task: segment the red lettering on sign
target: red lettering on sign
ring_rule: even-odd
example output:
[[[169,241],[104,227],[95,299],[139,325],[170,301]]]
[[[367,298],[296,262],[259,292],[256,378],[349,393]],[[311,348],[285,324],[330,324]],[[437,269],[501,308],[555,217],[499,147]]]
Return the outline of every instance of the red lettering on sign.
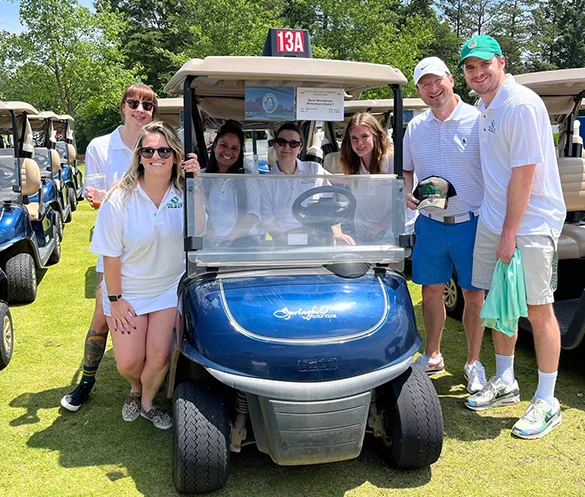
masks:
[[[304,31],[286,30],[277,30],[276,34],[277,42],[277,51],[284,53],[303,53],[305,49]]]

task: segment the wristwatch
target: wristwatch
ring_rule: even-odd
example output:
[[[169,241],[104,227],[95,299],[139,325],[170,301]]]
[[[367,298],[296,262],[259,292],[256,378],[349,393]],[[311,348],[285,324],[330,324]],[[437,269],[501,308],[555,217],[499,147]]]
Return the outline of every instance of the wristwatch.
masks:
[[[121,294],[115,295],[117,294],[109,294],[108,296],[108,300],[111,302],[115,302],[119,301],[122,297],[122,295]]]

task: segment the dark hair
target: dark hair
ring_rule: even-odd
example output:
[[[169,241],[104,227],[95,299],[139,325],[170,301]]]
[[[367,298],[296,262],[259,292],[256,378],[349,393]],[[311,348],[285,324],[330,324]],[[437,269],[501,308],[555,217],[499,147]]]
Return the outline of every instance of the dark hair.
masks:
[[[340,163],[343,174],[359,174],[361,160],[359,156],[355,153],[351,144],[351,132],[354,126],[361,125],[367,127],[373,135],[373,141],[374,145],[369,169],[370,174],[379,174],[381,171],[381,166],[384,160],[391,155],[393,151],[393,147],[387,140],[386,133],[375,117],[368,113],[355,113],[347,124],[341,146]]]
[[[298,133],[301,143],[302,145],[303,139],[303,133],[300,127],[295,123],[290,121],[282,124],[277,131],[275,137],[275,139],[279,137],[279,134],[283,131],[290,130],[295,132]]]
[[[244,157],[245,135],[240,123],[234,120],[227,120],[221,127],[218,132],[212,145],[210,159],[205,170],[206,173],[218,173],[219,169],[215,155],[216,146],[220,138],[228,134],[233,134],[237,136],[240,142],[240,155],[236,161],[226,172],[230,174],[244,174]]]
[[[119,108],[122,119],[122,122],[124,122],[123,106],[127,98],[136,99],[141,101],[152,102],[154,105],[152,113],[152,118],[154,119],[158,106],[158,102],[157,97],[153,89],[150,87],[141,83],[134,83],[126,88],[120,102]]]

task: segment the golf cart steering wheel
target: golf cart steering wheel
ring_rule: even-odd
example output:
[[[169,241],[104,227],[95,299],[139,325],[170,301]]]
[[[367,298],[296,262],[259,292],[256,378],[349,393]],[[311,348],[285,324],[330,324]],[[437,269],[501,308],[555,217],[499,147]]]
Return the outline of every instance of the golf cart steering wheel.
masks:
[[[318,229],[329,230],[331,226],[337,225],[349,218],[355,212],[356,204],[356,198],[350,191],[344,188],[336,186],[322,186],[307,190],[296,198],[292,207],[292,212],[296,220],[303,225],[313,229]],[[316,199],[307,205],[303,205],[304,202],[317,195]],[[339,196],[344,197],[345,200],[340,202]]]

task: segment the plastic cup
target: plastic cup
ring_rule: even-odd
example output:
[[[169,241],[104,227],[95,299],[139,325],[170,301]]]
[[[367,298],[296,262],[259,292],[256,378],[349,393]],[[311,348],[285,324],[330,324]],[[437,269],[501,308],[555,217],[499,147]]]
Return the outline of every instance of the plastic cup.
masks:
[[[85,188],[86,192],[91,198],[91,203],[94,208],[99,208],[106,194],[106,178],[105,174],[101,173],[91,174],[86,176],[85,181]]]

